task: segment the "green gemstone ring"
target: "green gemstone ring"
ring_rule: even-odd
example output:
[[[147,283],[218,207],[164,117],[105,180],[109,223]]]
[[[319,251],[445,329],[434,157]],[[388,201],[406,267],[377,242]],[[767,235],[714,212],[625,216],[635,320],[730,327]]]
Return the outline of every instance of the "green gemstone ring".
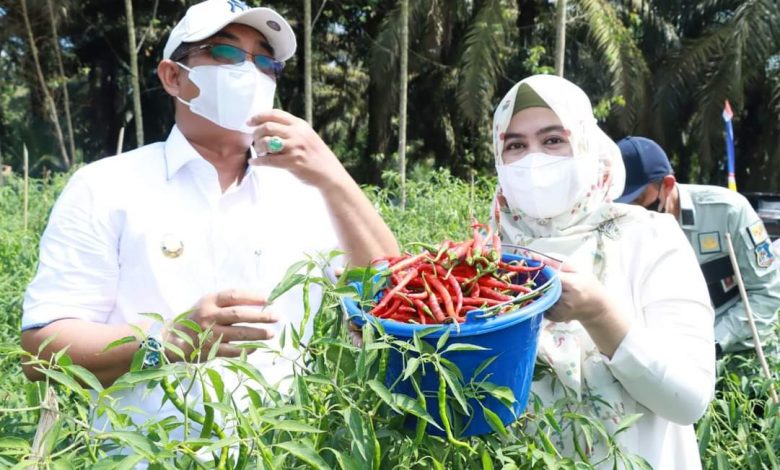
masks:
[[[267,144],[268,152],[271,153],[278,153],[282,151],[284,147],[284,142],[280,137],[273,136],[268,140]]]

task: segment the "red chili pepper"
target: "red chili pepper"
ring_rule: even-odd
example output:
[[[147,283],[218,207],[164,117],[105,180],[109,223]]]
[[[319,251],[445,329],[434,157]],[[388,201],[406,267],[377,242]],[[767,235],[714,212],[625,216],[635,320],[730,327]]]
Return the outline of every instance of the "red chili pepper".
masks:
[[[422,274],[424,278],[441,298],[444,304],[447,315],[451,318],[455,319],[457,315],[450,295],[446,288],[436,276],[426,272]]]
[[[429,317],[433,319],[434,317],[429,308],[425,304],[421,299],[411,298],[416,308],[419,317],[422,324],[428,324],[427,318]]]
[[[515,292],[526,293],[532,291],[527,287],[522,285],[509,283],[505,283],[495,279],[488,277],[483,277],[478,281],[481,286],[488,287],[504,290],[511,290]]]
[[[502,301],[508,301],[513,299],[513,297],[502,294],[491,289],[486,286],[482,286],[486,288],[481,289],[480,294],[482,298],[489,298]]]
[[[430,286],[426,282],[426,290],[428,293],[427,303],[437,323],[442,323],[445,319],[444,314],[441,309],[438,298]]]
[[[418,254],[407,258],[391,266],[390,269],[391,272],[396,272],[405,268],[410,267],[419,262],[424,261],[426,257],[429,257],[429,252],[424,251]]]
[[[480,306],[486,305],[491,306],[496,305],[503,302],[496,299],[489,298],[473,297],[464,297],[463,301],[463,305],[472,306]]]
[[[472,256],[475,257],[481,256],[482,250],[483,239],[481,235],[480,230],[481,225],[475,222],[472,225],[473,241]]]
[[[493,259],[496,261],[500,261],[502,251],[500,237],[497,229],[493,234],[493,250],[494,255]]]
[[[399,281],[397,285],[387,292],[378,305],[374,307],[369,313],[373,315],[375,310],[376,311],[380,310],[383,306],[387,305],[390,300],[399,292],[414,278],[418,276],[418,270],[414,268],[407,272],[405,276]]]

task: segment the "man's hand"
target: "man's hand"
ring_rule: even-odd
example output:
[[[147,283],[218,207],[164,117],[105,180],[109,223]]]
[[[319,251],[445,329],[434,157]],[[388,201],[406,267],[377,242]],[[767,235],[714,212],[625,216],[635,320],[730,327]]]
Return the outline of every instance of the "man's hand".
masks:
[[[210,329],[211,333],[203,344],[199,344],[198,333],[182,324],[176,324],[169,330],[163,331],[163,338],[183,350],[185,354],[185,360],[189,360],[193,349],[181,335],[189,336],[193,345],[200,348],[199,360],[205,360],[209,353],[214,342],[221,341],[216,355],[222,357],[238,357],[243,350],[230,343],[237,341],[260,341],[272,338],[274,334],[269,328],[235,325],[239,323],[253,323],[268,324],[277,322],[279,317],[264,308],[267,304],[266,298],[250,291],[231,289],[204,296],[197,304],[194,311],[187,317],[205,331]],[[183,360],[177,354],[169,349],[165,353],[171,361]]]
[[[317,187],[322,190],[351,179],[335,155],[306,121],[286,112],[277,109],[262,113],[251,118],[248,124],[256,127],[254,133],[254,145],[259,157],[249,163],[256,165],[264,165],[287,169],[305,183]],[[283,146],[281,150],[273,153],[269,151],[269,141],[273,138],[281,139]]]

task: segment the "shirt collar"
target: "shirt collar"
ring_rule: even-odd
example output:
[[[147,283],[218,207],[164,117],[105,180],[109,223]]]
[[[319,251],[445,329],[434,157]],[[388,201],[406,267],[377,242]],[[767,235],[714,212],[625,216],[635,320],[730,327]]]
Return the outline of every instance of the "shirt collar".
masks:
[[[677,187],[679,196],[680,212],[680,225],[684,228],[691,228],[696,226],[696,216],[695,207],[689,192],[685,189],[684,185],[678,184]]]
[[[201,159],[201,156],[184,136],[178,128],[178,126],[174,125],[165,143],[165,152],[166,174],[167,179],[171,180],[176,173],[189,162],[194,160]]]
[[[176,125],[174,125],[165,143],[165,152],[166,176],[167,180],[171,180],[179,170],[190,162],[196,160],[202,160],[203,158],[194,148],[181,132]],[[256,171],[256,166],[249,164],[245,176],[250,176],[254,175]],[[253,146],[249,146],[250,158],[256,158],[257,154]]]

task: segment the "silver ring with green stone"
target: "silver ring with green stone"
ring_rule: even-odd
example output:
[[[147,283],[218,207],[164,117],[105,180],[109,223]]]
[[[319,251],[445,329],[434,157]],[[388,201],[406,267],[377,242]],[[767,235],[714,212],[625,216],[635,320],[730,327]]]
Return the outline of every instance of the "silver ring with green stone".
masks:
[[[273,136],[268,140],[267,144],[267,148],[269,153],[278,153],[282,151],[284,147],[284,142],[280,137]]]

